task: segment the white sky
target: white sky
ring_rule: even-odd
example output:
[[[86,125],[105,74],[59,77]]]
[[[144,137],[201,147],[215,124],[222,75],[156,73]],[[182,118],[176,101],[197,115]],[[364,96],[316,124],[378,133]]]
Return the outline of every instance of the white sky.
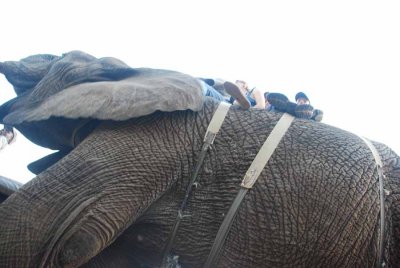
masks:
[[[329,1],[294,0],[264,1],[205,0],[199,1],[182,0],[110,1],[46,1],[14,0],[2,2],[0,10],[1,37],[0,44],[0,61],[17,60],[33,54],[46,53],[58,55],[73,50],[82,50],[97,57],[112,56],[122,60],[132,67],[146,67],[171,69],[197,76],[247,80],[250,85],[272,92],[283,92],[293,101],[296,92],[303,91],[310,97],[312,105],[323,110],[325,114],[323,122],[386,144],[400,154],[398,98],[400,87],[400,1],[343,0]],[[26,169],[27,164],[49,153],[26,140],[20,134],[16,143],[0,152],[0,174],[24,182],[35,176]],[[4,77],[0,74],[0,104],[14,96],[14,91]]]

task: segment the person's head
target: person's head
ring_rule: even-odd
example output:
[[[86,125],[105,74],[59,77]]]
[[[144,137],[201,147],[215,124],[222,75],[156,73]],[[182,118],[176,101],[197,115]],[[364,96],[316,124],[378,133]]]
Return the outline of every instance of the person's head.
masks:
[[[0,135],[3,135],[7,140],[8,144],[10,144],[14,142],[16,138],[16,134],[11,126],[5,125],[3,129],[1,130],[0,131]]]
[[[300,105],[303,104],[310,104],[310,102],[307,96],[302,92],[298,92],[295,96],[296,103]]]
[[[248,86],[247,82],[246,82],[242,80],[236,80],[235,83],[241,90],[246,91],[248,90]]]

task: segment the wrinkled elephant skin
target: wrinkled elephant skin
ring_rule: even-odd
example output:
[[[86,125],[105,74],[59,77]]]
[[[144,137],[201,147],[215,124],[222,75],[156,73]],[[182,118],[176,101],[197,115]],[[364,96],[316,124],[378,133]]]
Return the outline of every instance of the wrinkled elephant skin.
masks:
[[[199,154],[205,132],[217,104],[209,100],[200,112],[184,111],[169,113],[158,113],[137,119],[120,122],[104,122],[68,155],[21,188],[0,206],[0,267],[76,267],[82,265],[89,267],[159,267],[163,248],[169,236],[192,171]],[[235,218],[219,259],[218,267],[374,267],[378,258],[379,204],[378,176],[372,154],[360,138],[350,133],[321,123],[296,119],[270,159],[255,186],[246,195]],[[245,111],[232,107],[199,173],[199,185],[193,192],[173,246],[173,251],[182,267],[201,267],[205,262],[218,229],[238,190],[244,174],[281,114],[259,110]],[[385,189],[392,193],[386,197],[386,216],[385,262],[390,267],[399,267],[400,216],[399,212],[400,162],[398,156],[383,144],[375,143],[384,163]]]

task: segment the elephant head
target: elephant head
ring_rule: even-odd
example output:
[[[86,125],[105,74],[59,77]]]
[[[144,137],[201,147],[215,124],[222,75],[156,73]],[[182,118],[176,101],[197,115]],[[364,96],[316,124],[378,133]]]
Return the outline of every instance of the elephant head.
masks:
[[[36,174],[55,162],[72,150],[81,140],[97,126],[98,120],[108,120],[121,121],[150,114],[156,111],[170,111],[190,109],[196,111],[200,109],[204,100],[202,90],[198,80],[179,72],[146,68],[131,68],[120,60],[110,57],[98,59],[81,51],[73,51],[59,56],[45,54],[30,56],[19,61],[8,61],[0,64],[0,70],[14,87],[17,97],[0,106],[0,123],[11,124],[37,145],[60,151],[28,166]]]
[[[8,61],[0,64],[0,70],[14,87],[17,97],[2,105],[0,109],[0,122],[8,123],[21,127],[21,131],[38,145],[58,150],[73,146],[69,140],[71,128],[75,129],[77,124],[81,123],[79,119],[124,120],[152,113],[157,110],[164,111],[169,111],[191,109],[196,111],[200,109],[203,101],[201,88],[197,80],[187,75],[173,71],[143,68],[131,68],[121,61],[110,57],[98,59],[81,51],[72,51],[60,57],[48,54],[31,56],[18,61]],[[40,128],[46,128],[59,131],[58,135],[48,135],[49,131],[40,131]],[[70,122],[52,120],[53,118],[64,119],[75,119]],[[33,131],[23,131],[25,125]],[[47,136],[44,138],[36,137],[40,134]],[[45,120],[44,126],[39,124]]]
[[[29,94],[23,95],[6,109],[8,113],[2,115],[5,122],[12,123],[23,131],[35,124],[46,126],[41,134],[52,141],[41,142],[60,148],[52,128],[58,126],[60,122],[68,122],[65,137],[71,138],[73,131],[82,119],[96,122],[76,143],[68,145],[69,152],[8,198],[0,207],[0,266],[15,267],[157,267],[161,264],[164,249],[172,229],[202,147],[206,129],[218,105],[216,101],[208,99],[196,109],[184,109],[172,112],[156,111],[133,118],[112,118],[117,112],[111,112],[106,119],[99,116],[113,102],[107,102],[89,116],[66,116],[74,112],[66,107],[55,112],[70,89],[78,85],[72,85],[36,104],[31,104]],[[351,133],[325,124],[299,119],[295,119],[262,172],[256,184],[245,196],[232,224],[219,258],[218,267],[371,267],[377,264],[378,254],[380,211],[378,175],[374,159],[369,149],[359,137]],[[245,111],[232,106],[211,148],[207,153],[199,173],[199,181],[190,198],[172,246],[172,255],[179,257],[179,263],[184,267],[201,267],[206,260],[219,227],[239,189],[243,177],[258,151],[282,114],[260,110]],[[385,202],[387,214],[385,221],[385,263],[395,268],[400,262],[400,210],[400,158],[384,144],[373,142],[383,161],[384,186],[388,193]],[[48,111],[48,116],[38,117]],[[126,102],[127,110],[132,107]],[[65,109],[69,112],[58,114]]]

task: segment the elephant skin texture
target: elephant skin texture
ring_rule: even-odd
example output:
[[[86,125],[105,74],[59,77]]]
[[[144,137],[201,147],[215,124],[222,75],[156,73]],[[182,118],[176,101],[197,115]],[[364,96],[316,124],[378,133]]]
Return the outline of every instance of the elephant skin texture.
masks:
[[[190,111],[162,112],[131,120],[103,122],[66,156],[23,186],[0,205],[0,267],[160,267],[163,256],[162,252],[171,231],[201,149],[204,135],[218,103],[210,99],[199,112]],[[321,123],[296,118],[279,144],[253,188],[248,192],[240,206],[221,252],[217,267],[375,267],[379,254],[380,205],[378,175],[373,155],[365,143],[352,133]],[[193,190],[171,250],[182,267],[203,267],[219,227],[240,188],[241,180],[258,151],[282,114],[255,109],[245,111],[232,106],[213,145],[207,153],[199,174],[198,186]],[[399,157],[385,145],[373,141],[383,160],[384,188],[391,193],[386,196],[385,241],[384,259],[387,267],[400,267],[400,213],[399,209],[400,169]]]

